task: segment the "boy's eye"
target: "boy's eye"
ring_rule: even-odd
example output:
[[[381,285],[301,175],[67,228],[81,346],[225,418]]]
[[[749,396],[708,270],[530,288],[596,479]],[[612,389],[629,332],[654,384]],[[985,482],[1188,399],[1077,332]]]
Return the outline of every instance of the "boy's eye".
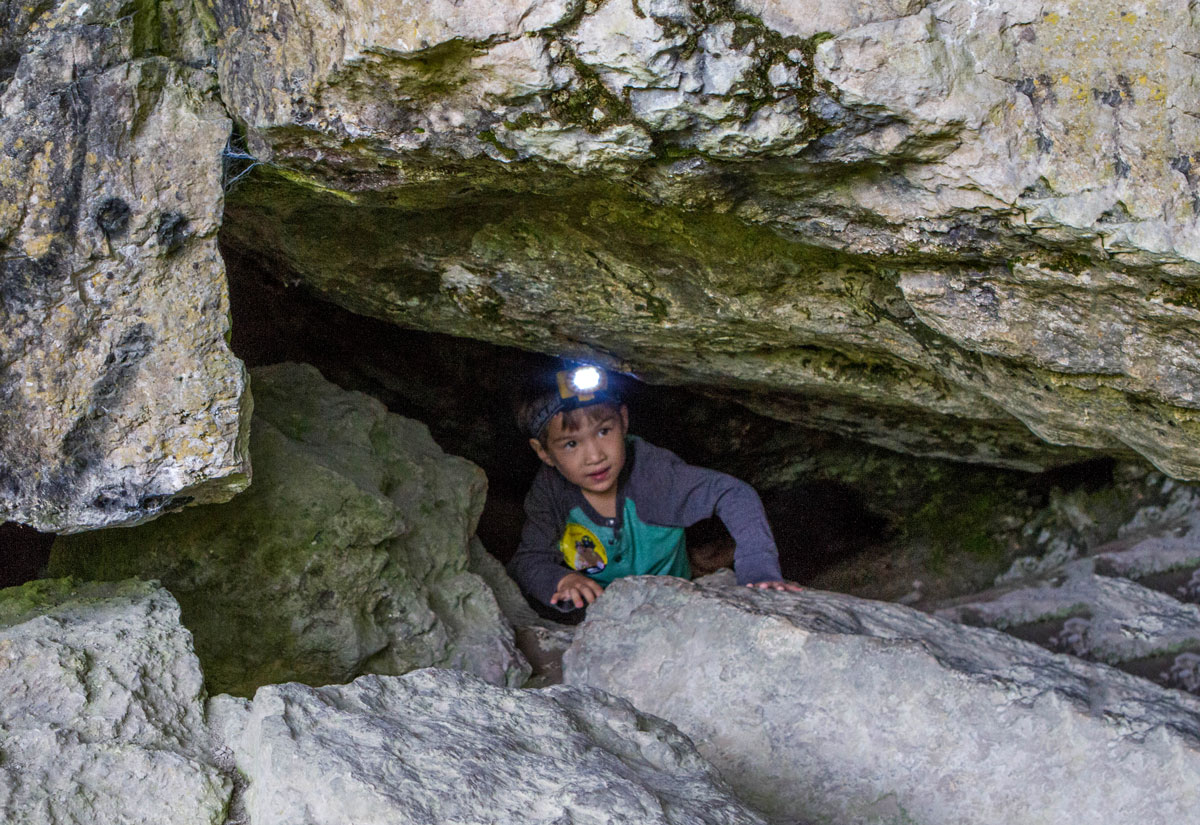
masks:
[[[612,428],[608,427],[603,427],[597,432],[601,437],[605,436],[611,432]]]
[[[576,445],[576,441],[569,441],[563,445],[565,449],[573,449]]]

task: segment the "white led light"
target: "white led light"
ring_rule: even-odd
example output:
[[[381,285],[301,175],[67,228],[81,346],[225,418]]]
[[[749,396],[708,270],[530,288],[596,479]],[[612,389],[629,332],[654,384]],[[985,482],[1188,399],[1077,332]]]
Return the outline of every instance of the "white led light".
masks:
[[[572,375],[572,384],[576,391],[586,393],[594,390],[600,386],[601,382],[601,373],[597,368],[589,366],[577,369]]]

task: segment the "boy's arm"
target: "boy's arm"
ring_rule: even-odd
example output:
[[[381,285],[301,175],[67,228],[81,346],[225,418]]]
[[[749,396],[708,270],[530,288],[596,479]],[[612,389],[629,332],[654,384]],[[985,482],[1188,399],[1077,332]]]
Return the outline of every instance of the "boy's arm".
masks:
[[[524,501],[526,518],[518,548],[507,566],[507,571],[525,592],[548,606],[553,606],[551,600],[557,590],[558,583],[570,572],[561,562],[562,557],[558,550],[558,542],[563,525],[557,516],[551,493],[540,472]],[[564,605],[558,609],[571,609]]]
[[[782,581],[777,549],[759,496],[750,485],[728,474],[687,464],[672,452],[641,442],[639,450],[648,446],[646,480],[649,490],[662,490],[662,496],[651,492],[648,497],[654,502],[650,518],[661,523],[676,523],[687,527],[715,514],[719,517],[735,541],[735,572],[739,584]],[[643,509],[642,502],[638,501],[639,512]]]

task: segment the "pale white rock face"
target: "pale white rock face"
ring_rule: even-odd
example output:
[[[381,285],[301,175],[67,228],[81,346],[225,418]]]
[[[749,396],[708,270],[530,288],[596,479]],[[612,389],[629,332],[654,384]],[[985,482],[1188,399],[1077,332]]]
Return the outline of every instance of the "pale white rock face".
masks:
[[[697,45],[702,54],[702,91],[707,94],[716,95],[728,95],[734,90],[735,84],[742,81],[755,62],[754,56],[741,51],[734,44],[735,25],[730,22],[710,26],[701,34]]]
[[[165,3],[161,19],[179,37],[154,58],[134,53],[134,23],[120,13],[120,4],[63,2],[30,6],[14,15],[16,61],[0,86],[0,234],[5,238],[0,277],[0,520],[17,520],[47,531],[67,532],[137,522],[189,501],[225,501],[250,483],[244,423],[250,405],[244,368],[228,349],[228,294],[216,237],[223,210],[220,158],[231,124],[214,93],[212,73],[193,67],[203,49],[192,10]]]
[[[608,0],[595,13],[587,15],[566,37],[579,59],[598,72],[611,91],[619,94],[627,87],[677,88],[680,82],[680,72],[674,52],[684,45],[685,37],[683,33],[668,34],[652,16],[637,11],[633,0]]]
[[[743,121],[715,125],[710,129],[700,132],[693,144],[695,148],[716,158],[733,159],[765,154],[787,155],[796,153],[808,143],[810,138],[804,126],[797,101],[792,97],[772,104],[764,105]]]
[[[885,19],[899,18],[915,14],[928,4],[928,0],[734,0],[734,6],[738,11],[759,17],[768,27],[785,35],[807,38],[822,34],[839,34],[849,29]]]
[[[0,592],[0,751],[0,817],[4,822],[40,825],[87,822],[97,825],[223,825],[232,790],[231,766],[223,766],[205,726],[203,681],[188,632],[179,623],[179,607],[165,590],[142,582],[82,585],[68,580],[45,580]]]
[[[800,820],[936,825],[1094,821],[1117,825],[1185,821],[1200,800],[1194,777],[1200,769],[1200,700],[1103,666],[1059,655],[991,630],[963,627],[901,606],[812,591],[795,594],[757,592],[729,585],[647,577],[617,581],[592,607],[565,659],[565,682],[602,688],[678,725],[744,797],[784,823]]]
[[[717,774],[673,727],[599,691],[561,686],[540,691],[501,689],[453,671],[423,670],[401,677],[364,676],[349,685],[312,688],[294,684],[264,686],[250,702],[219,695],[208,704],[215,733],[232,747],[239,770],[247,777],[246,808],[252,825],[369,825],[399,822],[467,822],[551,824],[567,822],[625,822],[652,825],[759,825],[765,821],[733,796]]]
[[[338,7],[350,49],[386,49],[398,52],[417,52],[458,39],[484,41],[504,39],[556,25],[575,12],[581,4],[581,0],[397,0],[352,0]]]
[[[635,126],[621,125],[596,133],[581,129],[549,125],[516,130],[501,130],[496,133],[497,140],[505,146],[525,157],[535,156],[556,161],[572,169],[592,171],[621,166],[650,156],[650,137],[645,131]]]

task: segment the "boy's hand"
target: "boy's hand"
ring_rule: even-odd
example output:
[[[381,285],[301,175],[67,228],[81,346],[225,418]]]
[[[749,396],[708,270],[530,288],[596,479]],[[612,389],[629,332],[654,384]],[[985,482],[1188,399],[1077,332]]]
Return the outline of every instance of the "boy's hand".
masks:
[[[551,598],[551,604],[556,604],[561,601],[571,601],[576,608],[582,608],[585,603],[590,605],[602,594],[603,588],[598,582],[578,572],[570,572],[559,581],[555,592]]]
[[[802,592],[803,588],[799,585],[793,582],[785,580],[777,580],[773,581],[766,581],[751,583],[747,583],[747,587],[758,589],[766,589],[778,591],[795,592]]]

